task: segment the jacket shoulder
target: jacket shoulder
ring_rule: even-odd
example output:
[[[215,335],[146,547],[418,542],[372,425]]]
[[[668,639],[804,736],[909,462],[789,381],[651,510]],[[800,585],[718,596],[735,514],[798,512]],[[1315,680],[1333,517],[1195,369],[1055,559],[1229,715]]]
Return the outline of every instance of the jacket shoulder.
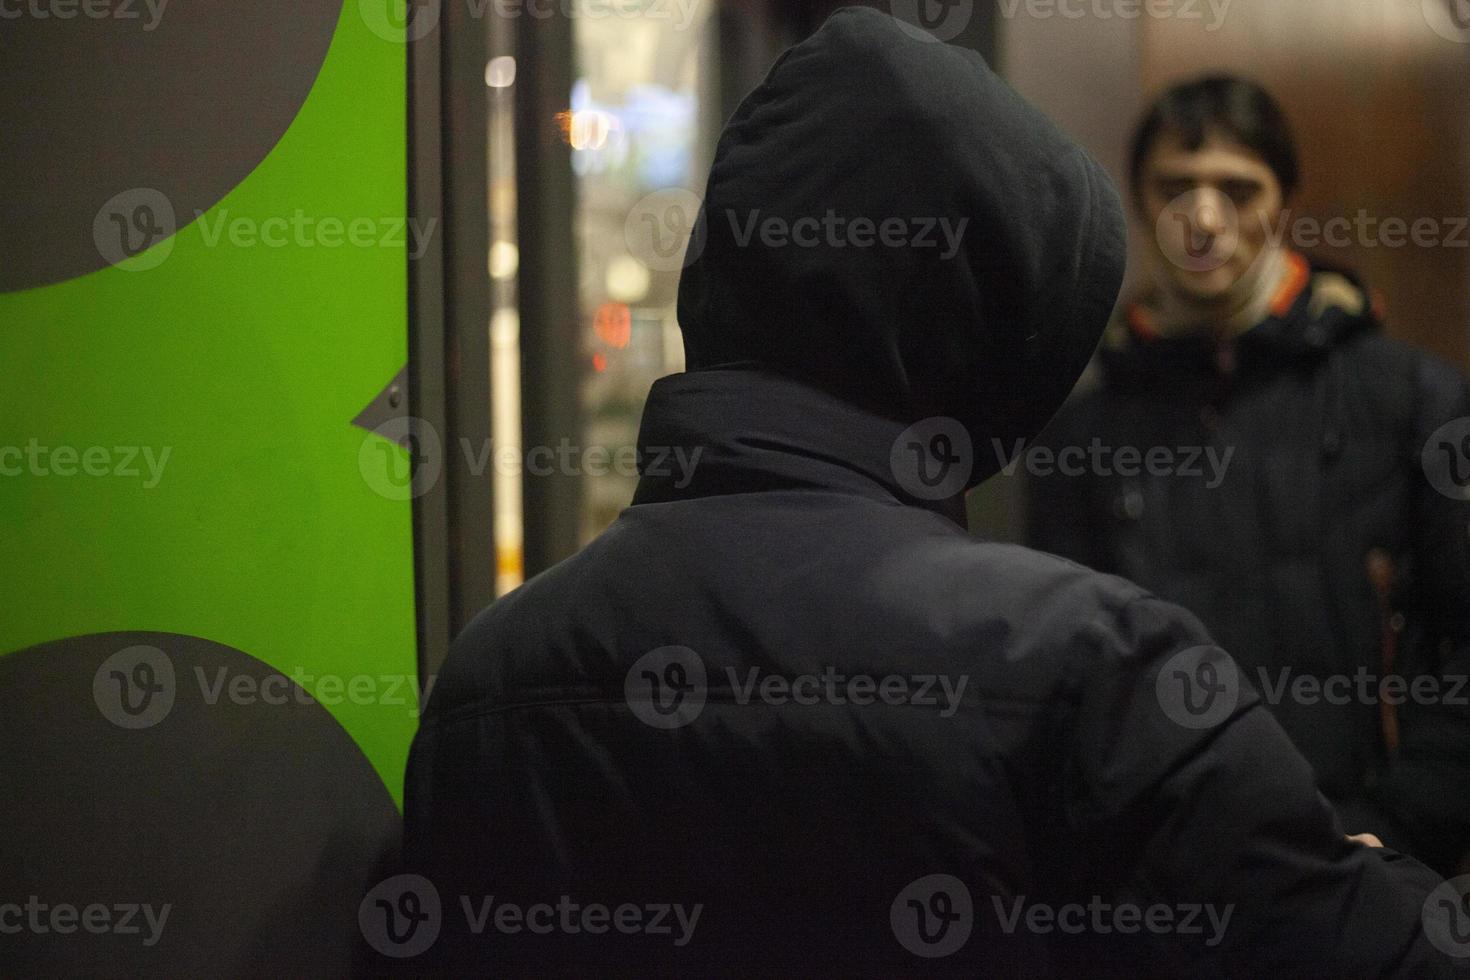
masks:
[[[1454,418],[1470,413],[1470,381],[1460,369],[1436,354],[1402,340],[1375,331],[1363,334],[1347,345],[1342,354],[1352,368],[1361,392],[1376,411],[1390,414],[1414,430],[1413,438],[1419,438],[1426,426],[1431,429]]]
[[[1162,646],[1188,647],[1211,644],[1207,631],[1194,615],[1124,578],[1095,571],[1068,559],[1022,546],[972,541],[957,543],[952,554],[936,553],[922,582],[934,602],[943,602],[945,609],[932,609],[932,616],[958,615],[962,618],[1004,617],[1011,630],[1005,658],[1010,661],[1038,658],[1054,662],[1060,670],[1088,672],[1157,651]]]

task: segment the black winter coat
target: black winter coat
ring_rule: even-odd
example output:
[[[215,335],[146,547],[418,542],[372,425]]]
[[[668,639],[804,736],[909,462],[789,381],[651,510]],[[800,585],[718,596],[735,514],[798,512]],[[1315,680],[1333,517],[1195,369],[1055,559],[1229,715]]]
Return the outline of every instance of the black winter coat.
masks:
[[[1031,460],[1030,544],[1127,578],[1196,613],[1261,692],[1355,832],[1372,832],[1449,872],[1470,843],[1470,494],[1470,473],[1454,473],[1470,464],[1470,390],[1461,374],[1431,356],[1383,335],[1363,288],[1347,273],[1319,268],[1292,254],[1296,285],[1267,320],[1239,337],[1232,353],[1201,337],[1163,339],[1151,333],[1146,307],[1128,306],[1099,353],[1100,383],[1065,406],[1042,439],[1050,452],[1101,443],[1103,466],[1072,467],[1073,476]],[[1402,616],[1392,686],[1383,686],[1384,612],[1367,567],[1373,551],[1386,553],[1397,572],[1387,617]],[[1397,701],[1398,751],[1387,744],[1381,701]],[[1151,468],[1137,462],[1156,448],[1171,454],[1172,463]],[[1136,453],[1125,476],[1118,465],[1125,446]]]
[[[949,520],[912,503],[891,475],[888,452],[904,427],[783,379],[736,370],[674,376],[656,384],[644,421],[644,447],[702,447],[694,481],[646,479],[635,504],[589,547],[490,607],[455,644],[414,745],[405,804],[411,868],[432,881],[442,908],[442,932],[426,961],[461,974],[832,975],[1428,977],[1451,969],[1420,929],[1422,904],[1438,879],[1420,864],[1350,843],[1279,724],[1245,686],[1191,728],[1170,675],[1229,665],[1194,617],[1125,581],[1020,547],[977,542]],[[630,921],[652,922],[658,906],[683,907],[691,932],[668,910],[661,934],[589,934],[578,915],[548,934],[471,929],[469,913],[556,905],[565,896],[579,907],[635,905]],[[1113,910],[1156,907],[1188,933],[1119,935]]]

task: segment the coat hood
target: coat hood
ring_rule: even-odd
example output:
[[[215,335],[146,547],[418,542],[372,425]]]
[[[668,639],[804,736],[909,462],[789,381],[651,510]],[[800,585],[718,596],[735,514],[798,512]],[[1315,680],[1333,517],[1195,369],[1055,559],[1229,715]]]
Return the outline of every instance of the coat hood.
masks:
[[[679,290],[678,311],[690,371],[750,363],[811,384],[872,411],[903,422],[950,416],[967,428],[978,456],[971,485],[993,472],[985,447],[1035,436],[1063,402],[1097,345],[1120,288],[1126,254],[1124,213],[1117,193],[1100,165],[994,74],[977,52],[933,41],[875,9],[847,8],[835,12],[813,36],[788,50],[730,119],[718,144]]]

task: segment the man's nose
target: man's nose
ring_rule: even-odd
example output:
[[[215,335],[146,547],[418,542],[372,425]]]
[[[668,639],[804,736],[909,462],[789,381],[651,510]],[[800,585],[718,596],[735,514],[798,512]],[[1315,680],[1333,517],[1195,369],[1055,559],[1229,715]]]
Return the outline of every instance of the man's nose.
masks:
[[[1197,192],[1193,205],[1192,223],[1196,233],[1201,235],[1218,236],[1225,234],[1229,229],[1229,212],[1222,195],[1217,191],[1210,188],[1202,188]]]

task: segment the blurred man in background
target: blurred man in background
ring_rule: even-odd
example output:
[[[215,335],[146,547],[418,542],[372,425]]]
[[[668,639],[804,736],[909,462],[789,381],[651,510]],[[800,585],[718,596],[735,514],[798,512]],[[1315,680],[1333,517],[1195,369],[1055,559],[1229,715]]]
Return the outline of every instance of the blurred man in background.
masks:
[[[1032,481],[1029,533],[1032,545],[1129,578],[1197,613],[1274,710],[1348,824],[1449,872],[1456,870],[1470,835],[1470,692],[1464,684],[1470,653],[1470,474],[1470,388],[1450,366],[1383,335],[1376,300],[1352,274],[1309,261],[1286,241],[1285,207],[1298,185],[1298,158],[1286,120],[1272,96],[1250,81],[1215,75],[1172,88],[1145,114],[1130,155],[1133,205],[1150,241],[1151,287],[1120,307],[1099,351],[1097,384],[1072,400],[1043,436],[1058,465]]]

